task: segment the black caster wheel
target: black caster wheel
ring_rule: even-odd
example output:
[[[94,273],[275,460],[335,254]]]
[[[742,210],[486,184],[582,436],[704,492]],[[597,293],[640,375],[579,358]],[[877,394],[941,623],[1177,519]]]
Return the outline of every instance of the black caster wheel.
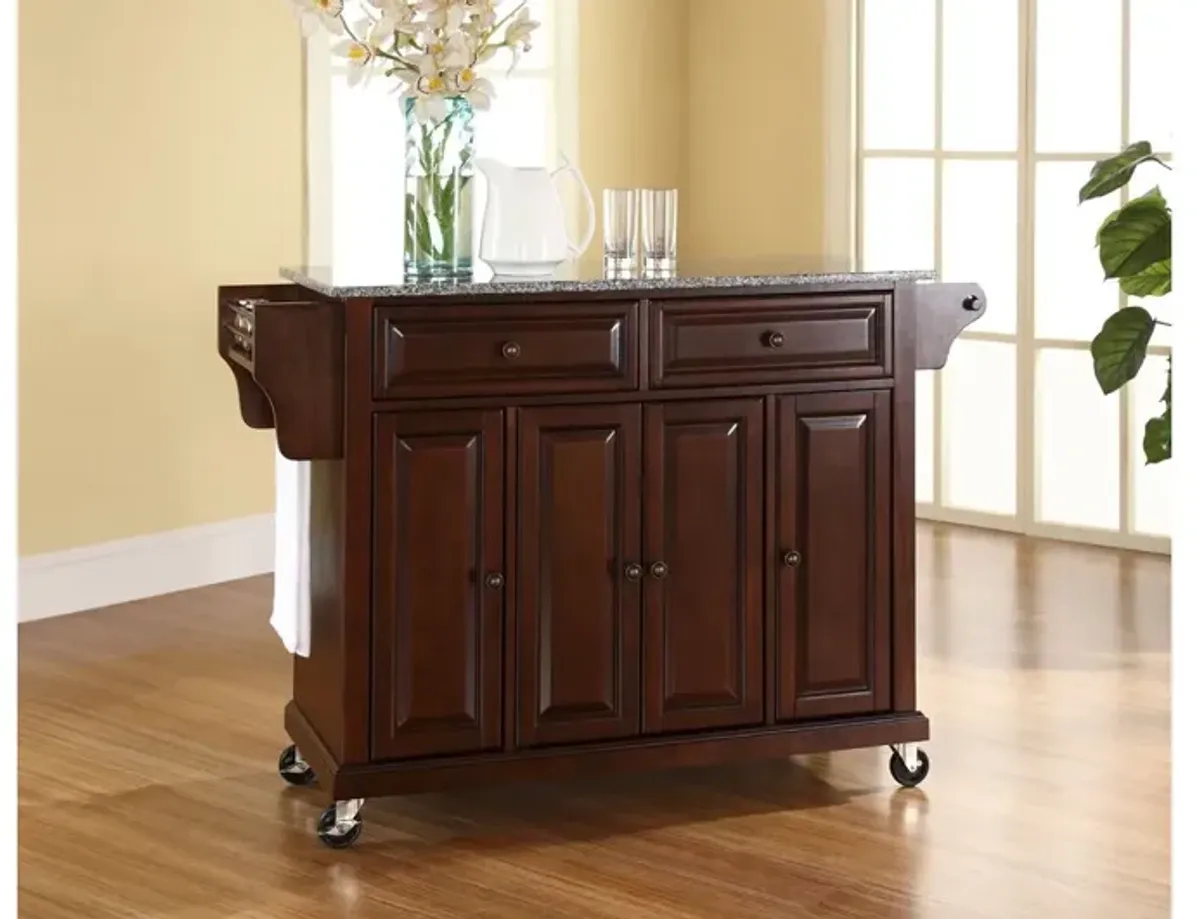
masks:
[[[898,751],[893,751],[889,763],[889,771],[894,780],[901,786],[911,788],[916,787],[922,783],[929,773],[930,761],[926,753],[918,748],[917,753],[918,765],[915,771],[911,772]]]
[[[357,815],[350,819],[339,824],[337,820],[336,805],[331,805],[321,815],[317,823],[317,835],[321,842],[333,849],[342,849],[349,848],[358,840],[363,830],[363,822],[361,816]]]
[[[281,777],[289,784],[295,786],[305,786],[312,785],[316,779],[315,772],[300,756],[294,744],[284,749],[280,755],[278,762],[278,770]]]

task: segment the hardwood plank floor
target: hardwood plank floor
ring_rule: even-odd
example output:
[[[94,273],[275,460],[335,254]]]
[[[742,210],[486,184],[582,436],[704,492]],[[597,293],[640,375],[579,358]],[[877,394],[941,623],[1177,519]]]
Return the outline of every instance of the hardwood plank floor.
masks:
[[[290,675],[289,659],[268,627],[270,580],[256,579],[20,627],[20,914],[29,919],[246,917],[597,917],[693,919],[727,917],[874,917],[1139,919],[1169,914],[1169,562],[1162,558],[1014,538],[980,531],[922,526],[919,539],[920,705],[932,720],[931,775],[917,791],[896,789],[881,751],[859,751],[737,767],[495,789],[368,802],[365,834],[354,850],[328,851],[313,836],[319,793],[286,787],[274,772]]]

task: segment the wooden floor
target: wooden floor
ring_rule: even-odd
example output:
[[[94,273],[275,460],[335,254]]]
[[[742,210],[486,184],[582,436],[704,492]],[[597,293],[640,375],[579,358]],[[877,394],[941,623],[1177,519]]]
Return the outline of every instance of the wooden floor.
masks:
[[[20,627],[20,914],[28,919],[260,917],[690,917],[877,917],[1135,919],[1169,914],[1169,562],[1161,558],[1021,540],[979,531],[923,529],[919,543],[920,702],[933,724],[931,776],[919,790],[898,790],[888,777],[882,751],[860,751],[749,766],[374,801],[365,809],[366,831],[355,850],[328,851],[313,837],[317,792],[285,787],[275,772],[290,664],[267,625],[269,582],[263,578]]]

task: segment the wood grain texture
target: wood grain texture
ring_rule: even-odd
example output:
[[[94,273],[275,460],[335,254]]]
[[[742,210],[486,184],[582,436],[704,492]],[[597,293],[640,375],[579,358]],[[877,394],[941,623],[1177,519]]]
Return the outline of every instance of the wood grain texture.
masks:
[[[764,472],[764,402],[759,399],[652,404],[645,408],[644,522],[646,567],[643,657],[643,730],[647,734],[761,724],[764,720],[763,535],[765,517]]]
[[[626,566],[641,562],[641,409],[636,405],[528,409],[520,411],[517,480],[519,546],[515,571],[517,632],[516,686],[519,747],[635,736],[639,725],[639,656],[642,612],[641,583],[626,576]]]
[[[379,415],[376,420],[376,562],[373,583],[372,649],[374,690],[372,756],[379,759],[498,749],[502,746],[504,579],[504,416],[501,410],[461,411]]]
[[[235,375],[243,421],[252,428],[274,428],[280,453],[293,460],[339,458],[343,455],[344,369],[343,305],[301,291],[293,284],[267,286],[225,286],[218,290],[218,353]],[[239,310],[252,325],[252,331],[240,336],[252,344],[249,353],[236,344],[234,300],[255,300],[253,308]]]
[[[675,300],[650,302],[651,386],[658,388],[767,383],[783,380],[795,383],[819,380],[885,377],[891,373],[891,298],[884,295],[847,293],[835,297],[799,296],[766,298],[743,295],[731,299]]]
[[[381,308],[376,311],[375,397],[379,399],[466,395],[477,396],[499,393],[615,391],[635,389],[637,385],[637,303],[604,303],[581,300],[556,304],[510,304],[501,309],[464,304]]]
[[[256,579],[20,626],[19,886],[23,919],[76,919],[87,916],[133,919],[332,919],[592,917],[647,919],[838,916],[847,919],[1007,919],[1058,916],[1116,919],[1168,916],[1170,768],[1169,562],[1159,558],[967,530],[919,528],[916,586],[922,705],[936,723],[930,779],[917,791],[896,790],[879,750],[866,750],[742,765],[465,790],[369,802],[364,836],[353,850],[333,853],[313,839],[313,824],[326,800],[322,791],[287,788],[275,773],[275,758],[285,742],[278,713],[290,694],[291,661],[268,628],[270,580]]]

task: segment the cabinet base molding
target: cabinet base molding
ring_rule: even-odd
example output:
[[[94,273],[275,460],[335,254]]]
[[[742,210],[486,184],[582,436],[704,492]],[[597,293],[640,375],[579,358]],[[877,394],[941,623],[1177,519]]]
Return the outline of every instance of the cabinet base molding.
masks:
[[[922,742],[930,737],[928,718],[920,712],[877,714],[731,731],[685,733],[677,735],[516,751],[340,766],[294,700],[285,708],[285,730],[316,774],[319,786],[331,800],[399,796],[487,785],[567,779],[582,776],[709,766],[740,761]]]

